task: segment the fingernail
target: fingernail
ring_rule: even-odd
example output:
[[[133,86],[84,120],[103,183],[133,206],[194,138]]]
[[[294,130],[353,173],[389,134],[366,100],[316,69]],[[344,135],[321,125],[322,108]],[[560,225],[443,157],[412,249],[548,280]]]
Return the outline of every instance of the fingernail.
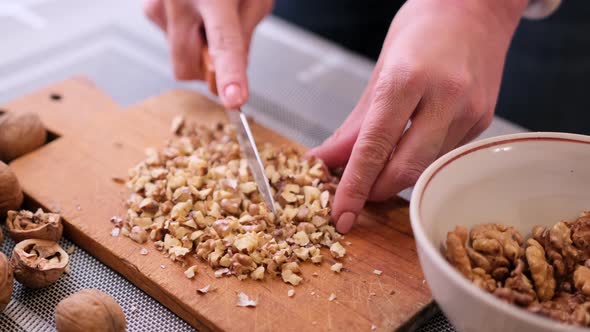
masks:
[[[241,105],[243,102],[242,92],[240,87],[239,85],[235,83],[231,83],[225,87],[224,94],[224,98],[226,103],[233,105]]]
[[[336,229],[341,233],[348,233],[352,227],[356,218],[355,214],[351,212],[345,212],[339,217],[338,222],[336,226]]]

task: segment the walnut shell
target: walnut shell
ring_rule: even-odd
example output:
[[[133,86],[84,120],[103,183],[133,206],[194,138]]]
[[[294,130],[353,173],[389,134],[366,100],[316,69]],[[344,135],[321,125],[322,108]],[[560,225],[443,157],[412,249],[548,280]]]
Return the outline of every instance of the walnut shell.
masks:
[[[91,332],[124,332],[126,327],[126,320],[123,311],[117,302],[110,296],[96,289],[84,289],[62,300],[57,306],[55,312],[55,324],[58,332],[76,332],[80,331]]]
[[[14,270],[14,275],[15,279],[25,286],[31,288],[39,288],[47,286],[57,281],[64,272],[69,262],[69,256],[56,242],[36,239],[28,239],[17,244],[14,248],[11,260]]]
[[[14,210],[19,209],[23,201],[23,194],[19,183],[17,178],[8,165],[0,161],[0,184],[2,184],[0,187],[0,218],[4,218],[8,210]]]
[[[27,239],[37,239],[48,240],[56,242],[62,238],[63,228],[60,215],[52,213],[44,213],[42,209],[38,209],[34,214],[29,211],[23,210],[19,212],[15,211],[8,211],[6,220],[9,236],[17,243]]]
[[[47,132],[42,123],[38,115],[34,113],[15,113],[11,112],[0,116],[0,160],[8,162],[36,149],[44,144],[47,138]]]
[[[12,266],[5,255],[0,252],[0,312],[3,311],[10,301],[13,290],[13,271]]]

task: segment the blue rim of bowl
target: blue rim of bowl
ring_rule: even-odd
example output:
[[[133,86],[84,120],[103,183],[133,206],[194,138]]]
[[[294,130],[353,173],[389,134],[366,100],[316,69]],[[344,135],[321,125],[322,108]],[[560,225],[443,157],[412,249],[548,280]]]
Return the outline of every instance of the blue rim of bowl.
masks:
[[[420,222],[421,218],[420,212],[424,193],[433,178],[445,167],[449,165],[454,161],[474,152],[494,146],[529,141],[558,141],[583,144],[590,144],[590,136],[575,134],[551,132],[530,132],[498,136],[470,143],[449,152],[432,163],[423,173],[418,180],[413,190],[410,203],[410,214],[411,224],[416,242],[416,246],[420,245],[425,254],[432,258],[432,262],[447,275],[458,287],[462,288],[472,296],[480,299],[487,304],[498,308],[506,315],[512,316],[534,325],[540,325],[547,329],[562,330],[567,327],[569,331],[584,332],[590,329],[566,324],[546,317],[529,312],[515,305],[504,302],[495,296],[481,289],[470,282],[461,274],[444,258],[442,254],[427,237],[425,232]]]

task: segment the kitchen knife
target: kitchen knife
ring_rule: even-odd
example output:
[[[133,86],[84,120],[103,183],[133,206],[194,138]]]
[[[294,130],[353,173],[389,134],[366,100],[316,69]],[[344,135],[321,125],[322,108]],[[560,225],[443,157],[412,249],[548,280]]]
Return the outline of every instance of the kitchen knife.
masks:
[[[259,191],[263,198],[265,203],[276,216],[275,204],[269,182],[265,174],[265,170],[249,125],[245,114],[239,109],[233,110],[226,110],[227,115],[231,124],[236,128],[236,132],[239,144],[242,152],[246,158],[251,172],[257,184]],[[208,84],[210,90],[213,94],[217,95],[216,79],[215,72],[207,47],[202,48],[201,59],[201,63],[204,77]]]

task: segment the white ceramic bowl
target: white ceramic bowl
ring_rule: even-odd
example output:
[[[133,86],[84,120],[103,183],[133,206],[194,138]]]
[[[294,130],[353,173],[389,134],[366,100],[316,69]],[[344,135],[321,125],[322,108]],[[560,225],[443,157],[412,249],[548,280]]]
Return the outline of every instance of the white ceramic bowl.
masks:
[[[473,285],[448,263],[441,252],[447,233],[457,225],[471,226],[482,223],[493,222],[505,223],[515,226],[524,236],[528,236],[534,225],[551,225],[563,219],[574,219],[582,210],[590,210],[590,136],[558,133],[526,133],[491,138],[469,144],[448,153],[429,166],[418,181],[413,192],[410,206],[411,220],[421,265],[434,298],[450,321],[460,331],[589,331],[565,325],[531,313],[502,301]]]

